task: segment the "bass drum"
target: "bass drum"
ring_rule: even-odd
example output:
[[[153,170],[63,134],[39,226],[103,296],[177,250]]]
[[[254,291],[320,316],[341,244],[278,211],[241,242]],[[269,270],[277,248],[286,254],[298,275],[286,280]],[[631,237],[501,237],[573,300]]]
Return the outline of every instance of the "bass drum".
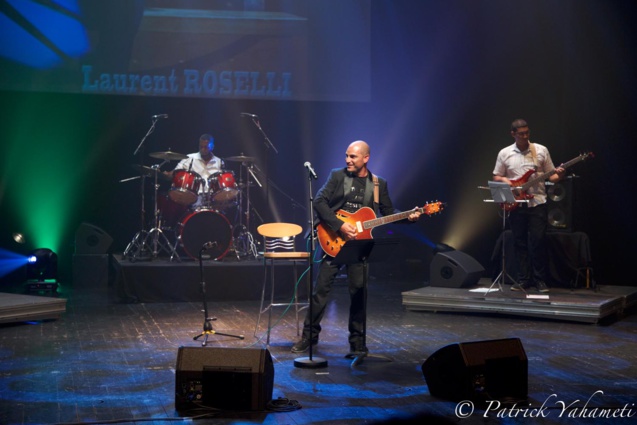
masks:
[[[232,240],[232,226],[225,216],[215,211],[207,210],[199,210],[191,213],[185,217],[181,223],[180,239],[181,245],[188,256],[194,259],[198,260],[200,251],[205,243],[210,242],[216,243],[204,253],[217,260],[222,258],[226,255],[230,248]]]

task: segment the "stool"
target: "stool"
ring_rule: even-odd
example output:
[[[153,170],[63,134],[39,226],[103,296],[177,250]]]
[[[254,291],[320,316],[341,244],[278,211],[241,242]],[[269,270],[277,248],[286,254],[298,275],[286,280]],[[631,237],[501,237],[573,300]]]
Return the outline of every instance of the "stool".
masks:
[[[264,274],[261,301],[258,317],[254,334],[256,338],[262,315],[268,311],[268,319],[266,345],[269,345],[270,337],[272,313],[273,307],[282,306],[293,306],[295,310],[295,314],[297,325],[297,337],[300,333],[299,312],[308,306],[308,302],[299,302],[297,288],[298,282],[297,264],[299,261],[309,263],[309,252],[295,251],[295,236],[302,232],[301,226],[290,223],[268,223],[258,226],[257,231],[264,239],[264,253],[263,257],[264,265]],[[294,292],[293,301],[288,303],[274,303],[275,283],[275,273],[274,275],[275,262],[284,261],[293,263],[294,279]],[[268,280],[268,274],[270,278],[270,301],[266,306],[265,297]]]

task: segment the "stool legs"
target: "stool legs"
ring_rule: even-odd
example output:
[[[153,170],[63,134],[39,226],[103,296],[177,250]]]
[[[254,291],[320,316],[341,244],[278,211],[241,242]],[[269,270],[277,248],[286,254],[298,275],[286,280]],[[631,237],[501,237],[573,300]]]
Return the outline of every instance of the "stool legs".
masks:
[[[275,275],[274,271],[275,265],[275,261],[271,258],[268,266],[268,259],[264,258],[264,272],[261,299],[258,318],[253,336],[257,337],[257,335],[262,316],[267,311],[268,315],[266,337],[266,345],[269,346],[272,321],[272,313],[273,307],[280,306],[289,306],[290,303],[274,303],[275,285]],[[300,318],[299,312],[307,306],[307,302],[300,303],[298,297],[298,279],[297,260],[292,260],[293,264],[294,287],[294,291],[292,304],[294,305],[297,332],[297,336],[300,336],[301,331]],[[270,299],[268,304],[266,305],[265,297],[268,280],[268,273],[270,282]]]

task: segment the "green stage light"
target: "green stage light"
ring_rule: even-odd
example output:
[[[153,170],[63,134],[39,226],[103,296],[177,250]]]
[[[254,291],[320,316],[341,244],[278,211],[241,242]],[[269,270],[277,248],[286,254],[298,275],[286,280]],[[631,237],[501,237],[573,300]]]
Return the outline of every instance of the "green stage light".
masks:
[[[50,247],[58,253],[65,246],[64,239],[72,224],[73,215],[86,195],[86,183],[89,179],[89,172],[92,163],[98,161],[98,142],[86,143],[91,139],[89,129],[91,125],[90,108],[78,108],[73,99],[44,95],[18,97],[8,119],[0,154],[0,179],[5,183],[4,193],[0,193],[0,200],[16,219],[15,225],[27,232],[30,246]]]

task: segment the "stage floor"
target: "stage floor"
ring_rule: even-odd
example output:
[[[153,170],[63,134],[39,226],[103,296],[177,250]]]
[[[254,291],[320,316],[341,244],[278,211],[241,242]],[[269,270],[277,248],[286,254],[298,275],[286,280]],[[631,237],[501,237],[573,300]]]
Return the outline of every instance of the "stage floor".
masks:
[[[510,291],[510,285],[502,285],[502,291],[488,279],[481,279],[476,287],[466,288],[452,288],[427,286],[402,293],[403,304],[408,310],[417,311],[501,314],[596,323],[602,320],[611,320],[622,315],[637,304],[637,287],[598,285],[595,289],[577,288],[573,289],[559,288],[551,288],[550,294],[541,294],[532,288],[527,293]]]
[[[401,306],[403,294],[422,286],[411,282],[370,279],[366,343],[371,353],[385,356],[392,361],[369,358],[356,367],[345,356],[348,350],[347,329],[349,298],[347,284],[340,278],[333,288],[314,355],[328,361],[327,367],[319,369],[296,368],[293,361],[308,354],[291,354],[290,347],[298,339],[294,315],[282,308],[275,315],[269,351],[274,362],[273,398],[297,402],[301,409],[288,411],[232,412],[225,410],[202,410],[186,415],[201,425],[251,423],[305,425],[396,423],[397,418],[414,418],[419,423],[501,424],[501,415],[515,413],[508,410],[458,410],[459,403],[432,396],[420,368],[425,360],[445,346],[461,342],[519,338],[528,360],[528,407],[544,407],[542,418],[521,417],[506,419],[509,424],[575,424],[589,398],[588,408],[620,409],[627,405],[634,413],[637,390],[637,354],[634,348],[637,315],[629,315],[605,325],[502,315],[412,311]],[[203,318],[201,302],[140,303],[128,304],[107,301],[104,291],[81,287],[62,295],[68,299],[66,312],[57,320],[0,325],[2,379],[0,383],[0,423],[10,425],[107,422],[168,424],[181,418],[175,410],[176,358],[180,347],[202,347],[193,337],[202,332]],[[243,340],[219,334],[209,336],[208,348],[222,351],[226,348],[265,348],[264,341],[253,336],[259,307],[257,300],[209,302],[214,331],[245,336]],[[606,421],[588,418],[595,423],[615,424],[631,420],[618,418]],[[260,328],[257,335],[261,337],[266,329]]]

